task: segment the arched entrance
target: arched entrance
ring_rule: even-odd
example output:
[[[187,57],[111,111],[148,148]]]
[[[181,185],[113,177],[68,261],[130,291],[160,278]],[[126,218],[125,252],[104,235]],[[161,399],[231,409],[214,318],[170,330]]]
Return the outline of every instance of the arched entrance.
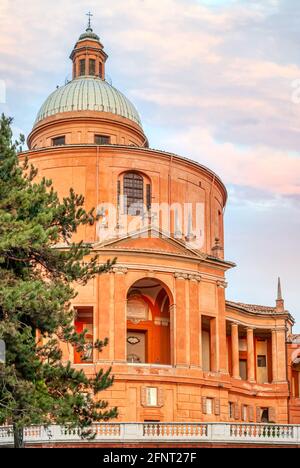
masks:
[[[296,352],[293,357],[291,369],[292,371],[292,395],[296,398],[300,398],[300,354],[298,351],[296,355]]]
[[[170,297],[166,287],[158,280],[151,278],[145,278],[138,281],[131,286],[127,295],[127,361],[133,363],[151,363],[165,365],[171,364],[170,313]]]

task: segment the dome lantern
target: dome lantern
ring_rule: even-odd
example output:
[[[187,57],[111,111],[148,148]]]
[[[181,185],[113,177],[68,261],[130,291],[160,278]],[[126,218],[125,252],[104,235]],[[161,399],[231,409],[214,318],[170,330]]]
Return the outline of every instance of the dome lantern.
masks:
[[[69,58],[73,61],[73,79],[84,76],[96,76],[104,80],[105,78],[105,64],[108,57],[104,50],[103,46],[98,35],[94,33],[91,24],[91,18],[92,14],[88,12],[89,19],[87,28],[85,33],[81,34]]]
[[[138,146],[148,146],[148,140],[143,131],[141,119],[135,107],[125,95],[105,80],[105,63],[108,57],[104,51],[98,35],[93,32],[90,20],[91,15],[89,12],[89,21],[85,32],[78,39],[70,56],[73,63],[73,79],[58,87],[49,95],[40,108],[32,130],[27,140],[28,145],[30,149],[57,145],[57,140],[64,145],[79,144],[95,144],[99,141],[106,141],[110,144],[118,144]]]

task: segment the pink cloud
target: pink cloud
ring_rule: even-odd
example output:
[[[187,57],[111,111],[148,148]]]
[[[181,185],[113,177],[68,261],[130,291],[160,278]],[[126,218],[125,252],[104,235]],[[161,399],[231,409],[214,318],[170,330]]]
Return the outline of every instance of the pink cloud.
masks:
[[[193,159],[217,171],[226,184],[243,185],[276,194],[281,195],[300,195],[300,158],[294,155],[287,154],[287,152],[268,147],[261,146],[253,147],[239,147],[231,143],[224,143],[216,142],[210,132],[205,129],[195,127],[186,132],[179,132],[176,136],[176,142],[172,139],[168,140],[164,140],[165,146],[170,149],[180,149],[181,154],[188,155]]]

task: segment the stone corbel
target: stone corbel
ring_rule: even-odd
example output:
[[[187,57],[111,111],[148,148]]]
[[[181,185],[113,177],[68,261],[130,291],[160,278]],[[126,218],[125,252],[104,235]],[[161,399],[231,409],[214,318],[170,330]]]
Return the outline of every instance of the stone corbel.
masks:
[[[217,281],[217,287],[225,289],[228,287],[228,283],[225,281]]]

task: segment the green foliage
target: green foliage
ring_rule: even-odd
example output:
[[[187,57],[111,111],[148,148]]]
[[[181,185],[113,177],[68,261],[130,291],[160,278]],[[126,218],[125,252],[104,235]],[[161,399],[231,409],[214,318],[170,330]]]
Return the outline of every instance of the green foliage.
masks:
[[[80,225],[93,224],[96,220],[93,210],[86,212],[83,207],[85,200],[71,189],[69,196],[60,201],[51,181],[44,179],[38,181],[36,169],[26,160],[19,161],[18,154],[23,138],[18,142],[12,143],[11,119],[2,115],[0,122],[0,338],[6,342],[6,365],[0,364],[0,424],[11,423],[18,429],[31,424],[66,424],[82,427],[84,437],[93,437],[90,426],[93,421],[105,421],[117,416],[117,408],[109,409],[106,401],[99,399],[98,393],[114,384],[111,370],[98,372],[92,377],[87,377],[82,370],[74,369],[70,363],[62,364],[61,342],[68,343],[79,351],[84,350],[86,331],[78,335],[73,327],[74,313],[70,304],[75,297],[74,284],[78,283],[84,285],[96,275],[109,271],[114,261],[101,265],[97,256],[92,257],[90,245],[72,243],[72,237]],[[94,348],[100,351],[108,344],[108,339],[94,343]]]

